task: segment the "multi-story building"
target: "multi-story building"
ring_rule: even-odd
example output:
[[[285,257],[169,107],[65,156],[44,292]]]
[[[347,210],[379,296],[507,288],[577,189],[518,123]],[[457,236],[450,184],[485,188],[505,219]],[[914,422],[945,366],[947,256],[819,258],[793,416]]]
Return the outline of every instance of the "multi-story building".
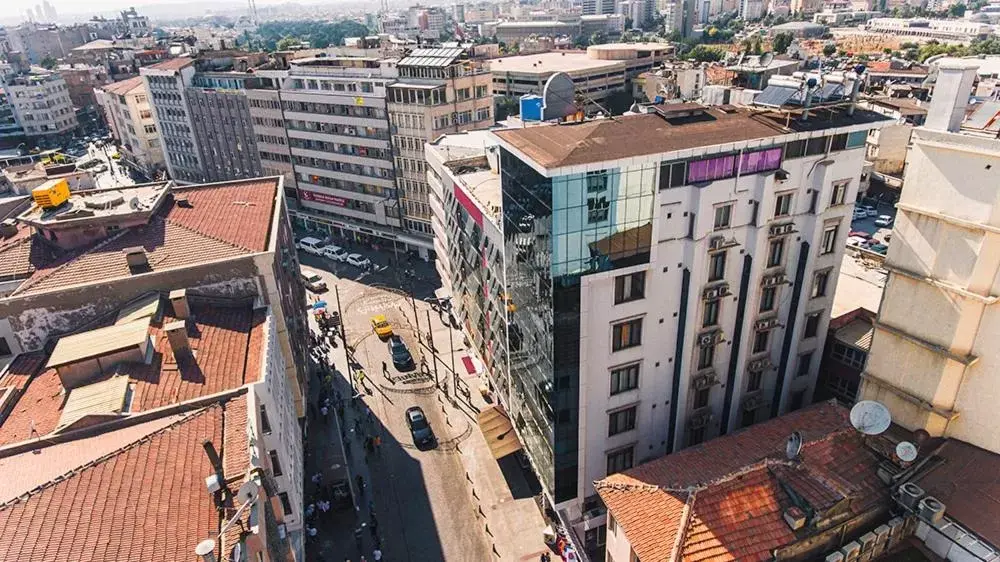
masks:
[[[95,89],[112,82],[104,67],[81,64],[61,64],[56,69],[67,85],[70,99],[74,107],[81,130],[91,132],[100,127],[104,121],[101,115],[99,105],[96,98]]]
[[[914,37],[936,39],[941,40],[968,41],[989,36],[992,32],[992,27],[988,24],[975,21],[936,19],[906,18],[872,18],[866,22],[865,29],[873,33],[891,34],[906,37]]]
[[[37,24],[29,22],[9,30],[10,46],[12,51],[18,51],[24,54],[32,64],[38,64],[46,58],[59,59],[64,57],[75,47],[82,45],[90,40],[89,27],[82,25],[63,27],[52,24]]]
[[[439,238],[458,319],[465,324],[473,349],[507,359],[489,372],[499,402],[506,407],[549,499],[581,538],[601,515],[592,482],[639,463],[808,405],[814,389],[831,304],[861,174],[867,133],[889,122],[884,116],[863,110],[825,109],[809,118],[742,108],[715,109],[684,103],[645,114],[572,124],[497,130],[492,135],[498,147],[475,151],[429,146],[435,197],[435,233]],[[470,289],[464,275],[461,230],[481,246],[482,266]],[[477,301],[486,313],[475,317],[468,307]],[[503,276],[492,271],[496,261],[503,261]]]
[[[77,119],[65,80],[57,73],[34,67],[28,73],[8,75],[2,84],[16,120],[20,125],[25,136],[31,139],[45,138],[55,139],[76,129],[78,125]]]
[[[470,59],[465,49],[457,47],[436,49],[415,49],[396,64],[400,79],[389,86],[387,109],[392,131],[392,141],[395,160],[396,184],[399,195],[403,225],[408,231],[426,238],[429,246],[431,233],[431,211],[429,206],[426,161],[424,155],[424,143],[444,134],[489,127],[494,123],[492,77],[487,63]],[[419,253],[426,258],[426,248]]]
[[[945,59],[938,62],[937,81],[924,125],[912,129],[902,190],[885,266],[889,273],[863,377],[861,398],[882,401],[892,413],[894,422],[911,430],[922,429],[934,436],[944,436],[962,440],[989,451],[1000,452],[995,410],[999,386],[996,377],[1000,362],[994,343],[1000,317],[995,306],[1000,290],[997,253],[998,205],[993,167],[1000,167],[1000,147],[996,141],[998,102],[986,102],[965,119],[968,102],[981,61],[977,59]]]
[[[0,85],[0,146],[8,147],[18,144],[24,136],[24,131],[17,119],[13,101],[4,88]]]
[[[303,456],[300,426],[307,375],[305,301],[279,177],[259,179],[179,188],[160,182],[113,190],[74,192],[68,203],[54,210],[33,205],[5,229],[0,251],[4,257],[0,323],[0,385],[5,389],[3,416],[0,420],[0,458],[5,466],[30,466],[42,455],[50,460],[33,470],[15,470],[1,495],[0,529],[23,534],[24,511],[62,517],[60,525],[35,529],[37,542],[76,557],[135,558],[139,548],[175,559],[193,559],[194,547],[207,537],[221,541],[217,553],[271,551],[265,559],[303,558]],[[95,520],[87,510],[66,510],[58,498],[82,489],[94,507],[135,514],[137,523]],[[219,536],[239,505],[227,498],[249,480],[261,485],[251,497],[251,521]],[[21,561],[52,558],[11,544],[6,554]],[[82,543],[62,543],[70,529],[76,537],[104,537]],[[122,542],[114,526],[123,524],[122,533],[149,528]],[[169,545],[157,539],[159,531],[171,534]],[[155,483],[138,487],[120,484],[125,481]]]
[[[167,168],[161,142],[145,83],[141,77],[134,77],[129,79],[111,84],[97,90],[99,102],[103,109],[108,126],[116,140],[123,162],[141,172],[148,177],[152,177]]]
[[[582,7],[582,15],[615,14],[615,8],[616,2],[613,0],[583,0]]]

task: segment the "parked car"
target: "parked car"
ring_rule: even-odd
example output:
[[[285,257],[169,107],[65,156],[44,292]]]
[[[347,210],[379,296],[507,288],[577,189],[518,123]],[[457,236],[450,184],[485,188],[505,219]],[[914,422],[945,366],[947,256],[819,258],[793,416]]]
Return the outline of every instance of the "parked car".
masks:
[[[312,255],[322,255],[324,246],[321,240],[311,237],[305,237],[297,243],[298,248]]]
[[[846,243],[849,246],[854,246],[858,247],[867,248],[870,244],[869,239],[856,236],[848,236]]]
[[[849,237],[858,237],[866,239],[872,238],[871,234],[865,231],[855,230],[849,231]]]
[[[305,287],[312,292],[322,292],[327,290],[327,287],[325,283],[319,275],[313,272],[302,271],[300,274]]]
[[[371,262],[365,257],[360,254],[355,253],[347,255],[346,262],[349,264],[363,269],[371,267]]]
[[[875,243],[870,245],[869,250],[882,254],[886,254],[888,249],[887,245],[879,243]]]
[[[890,215],[880,215],[874,222],[875,226],[885,227],[889,227],[892,225],[893,219]]]
[[[388,338],[388,348],[391,355],[393,364],[396,369],[401,371],[408,370],[414,366],[413,357],[403,341],[399,336],[394,335]]]
[[[393,336],[393,328],[384,315],[379,314],[371,318],[371,323],[373,330],[380,339],[384,340]]]
[[[338,262],[344,262],[347,260],[348,254],[343,248],[333,245],[329,245],[324,247],[322,252],[325,257]]]
[[[871,205],[861,205],[860,208],[866,212],[866,216],[871,217],[875,217],[879,215],[877,208]]]
[[[852,220],[858,220],[862,219],[867,218],[867,212],[863,209],[858,207],[854,207],[853,213]]]
[[[415,445],[419,446],[433,443],[435,439],[434,434],[421,407],[414,406],[407,409],[405,413],[407,423],[414,441]]]
[[[103,164],[101,164],[94,168],[93,171],[95,173],[103,173],[108,171],[108,166]]]

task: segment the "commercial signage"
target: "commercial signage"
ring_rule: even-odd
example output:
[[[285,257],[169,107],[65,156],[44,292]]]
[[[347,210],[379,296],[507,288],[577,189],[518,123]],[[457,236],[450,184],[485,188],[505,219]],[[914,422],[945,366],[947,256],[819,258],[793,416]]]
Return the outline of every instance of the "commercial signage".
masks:
[[[317,203],[342,207],[345,207],[347,203],[347,199],[341,197],[310,191],[299,189],[300,200],[308,201]]]

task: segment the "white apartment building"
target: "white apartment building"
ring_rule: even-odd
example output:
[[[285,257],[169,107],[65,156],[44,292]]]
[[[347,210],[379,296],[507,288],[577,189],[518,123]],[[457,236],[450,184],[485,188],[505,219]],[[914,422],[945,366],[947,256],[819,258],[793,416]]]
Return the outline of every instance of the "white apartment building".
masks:
[[[863,167],[867,134],[890,121],[869,111],[825,110],[808,118],[734,108],[718,109],[685,104],[677,109],[582,123],[497,130],[491,135],[498,146],[480,151],[479,159],[444,142],[429,155],[433,182],[440,176],[441,225],[434,228],[449,259],[441,268],[451,279],[452,300],[473,344],[483,355],[499,402],[507,409],[550,501],[587,548],[600,542],[604,519],[592,482],[637,464],[797,409],[811,402],[842,256]],[[460,259],[466,239],[479,241],[483,297],[470,291]],[[456,208],[471,219],[475,236],[455,236]],[[503,234],[500,248],[488,234],[493,229]],[[496,274],[495,262],[503,261],[502,276]]]
[[[867,21],[865,27],[869,32],[891,34],[906,37],[917,37],[943,40],[964,41],[986,37],[992,33],[992,27],[988,24],[978,22],[961,20],[928,19],[916,18],[872,18]]]
[[[7,102],[12,110],[14,118],[27,138],[37,138],[44,137],[53,139],[77,129],[78,123],[66,83],[59,74],[39,68],[32,68],[28,74],[8,74],[2,86],[6,94]]]
[[[1000,206],[997,196],[996,170],[1000,169],[1000,144],[997,140],[1000,103],[988,100],[966,119],[968,101],[981,60],[976,58],[938,60],[938,74],[925,125],[912,129],[903,187],[885,266],[889,273],[862,382],[860,398],[882,401],[892,413],[894,422],[910,430],[925,429],[931,436],[957,439],[1000,454],[1000,434],[997,430],[996,405],[1000,397],[997,375],[1000,370],[1000,353],[995,343],[1000,330],[1000,314],[996,304],[1000,294]]]
[[[136,77],[111,84],[96,90],[98,103],[102,106],[107,123],[118,144],[120,153],[124,162],[151,177],[166,167],[165,159],[145,84],[141,77]]]

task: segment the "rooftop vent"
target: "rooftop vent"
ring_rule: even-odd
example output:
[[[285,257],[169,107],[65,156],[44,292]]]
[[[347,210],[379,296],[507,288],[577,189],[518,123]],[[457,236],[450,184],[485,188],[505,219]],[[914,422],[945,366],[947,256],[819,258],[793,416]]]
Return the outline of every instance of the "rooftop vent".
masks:
[[[178,289],[170,292],[169,297],[171,303],[173,307],[175,317],[182,320],[185,320],[190,317],[190,309],[188,299],[186,293],[186,289]]]
[[[125,255],[127,264],[131,272],[135,273],[148,270],[149,266],[148,259],[144,248],[140,246],[126,248],[122,251]]]
[[[181,363],[192,356],[190,345],[188,338],[186,322],[183,320],[178,320],[165,325],[163,329],[169,341],[176,362]]]
[[[16,220],[12,219],[4,219],[0,224],[0,235],[4,238],[8,238],[15,235],[17,232]]]
[[[806,521],[806,516],[803,510],[795,505],[785,510],[783,514],[783,518],[790,528],[790,529],[794,531],[804,528]]]
[[[193,208],[193,203],[185,196],[179,196],[175,198],[176,205],[183,208]]]

